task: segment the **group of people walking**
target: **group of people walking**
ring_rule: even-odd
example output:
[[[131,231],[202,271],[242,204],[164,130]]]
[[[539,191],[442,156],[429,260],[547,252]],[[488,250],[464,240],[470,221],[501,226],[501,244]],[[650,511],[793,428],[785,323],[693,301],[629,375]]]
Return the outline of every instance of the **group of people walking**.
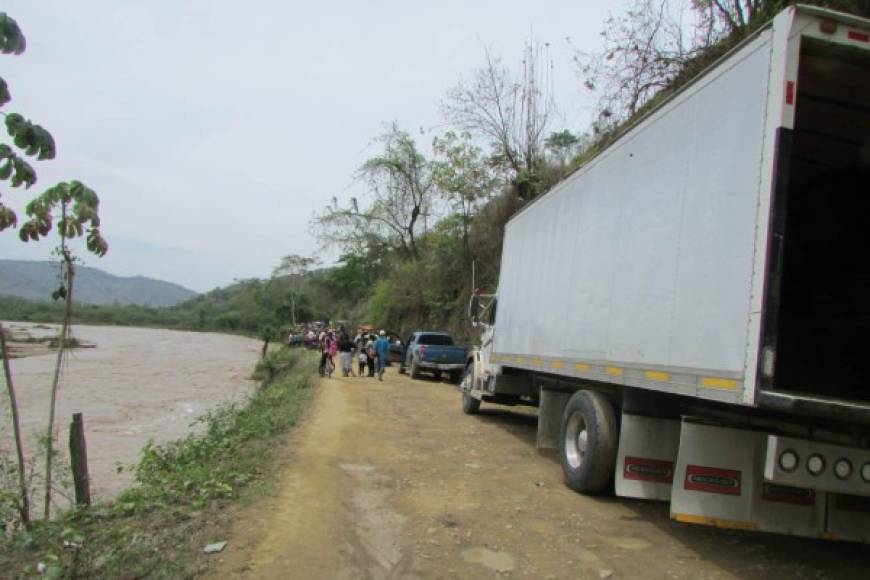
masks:
[[[382,381],[389,354],[389,341],[384,330],[380,331],[379,336],[360,333],[352,340],[344,327],[340,327],[337,335],[331,330],[326,330],[321,334],[319,346],[321,354],[319,371],[320,376],[331,375],[330,367],[335,368],[334,356],[337,352],[340,356],[341,369],[343,377],[356,376],[362,377],[366,375],[366,370],[369,377],[374,377],[377,372],[378,379]],[[354,357],[358,362],[358,375],[354,375],[353,366]]]

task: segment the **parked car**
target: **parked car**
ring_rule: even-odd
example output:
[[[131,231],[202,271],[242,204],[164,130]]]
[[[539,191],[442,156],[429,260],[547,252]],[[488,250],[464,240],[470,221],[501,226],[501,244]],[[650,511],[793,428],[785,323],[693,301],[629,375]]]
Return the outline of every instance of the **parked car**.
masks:
[[[414,333],[409,337],[400,369],[400,373],[408,372],[412,378],[418,378],[422,372],[432,373],[436,379],[440,379],[443,373],[449,373],[451,382],[458,384],[460,380],[464,369],[466,354],[465,347],[455,345],[451,335],[442,332],[424,331],[419,331]]]

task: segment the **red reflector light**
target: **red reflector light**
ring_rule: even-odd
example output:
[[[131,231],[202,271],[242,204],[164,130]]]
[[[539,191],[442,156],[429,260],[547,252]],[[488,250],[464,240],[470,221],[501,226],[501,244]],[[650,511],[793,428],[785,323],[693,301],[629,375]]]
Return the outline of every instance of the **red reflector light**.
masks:
[[[786,104],[790,105],[794,104],[794,90],[795,86],[793,81],[788,81],[786,85],[786,89],[785,98]]]
[[[863,42],[867,42],[870,43],[870,34],[856,31],[848,31],[848,38],[851,40],[855,40]]]

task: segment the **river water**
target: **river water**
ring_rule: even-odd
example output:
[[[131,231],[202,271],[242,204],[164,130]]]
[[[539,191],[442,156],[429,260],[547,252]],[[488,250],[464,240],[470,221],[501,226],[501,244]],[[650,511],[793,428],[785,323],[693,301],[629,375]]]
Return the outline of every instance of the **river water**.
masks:
[[[138,460],[142,448],[148,440],[162,443],[184,436],[196,428],[192,424],[195,418],[221,402],[243,399],[256,386],[249,377],[258,358],[261,344],[254,339],[220,334],[121,327],[75,326],[72,333],[77,339],[96,344],[95,348],[77,349],[69,353],[61,378],[56,410],[57,444],[63,451],[63,461],[68,461],[68,436],[72,413],[81,412],[84,418],[92,496],[96,501],[111,499],[133,480],[130,469],[117,473],[117,465],[130,466]],[[52,353],[10,360],[28,457],[37,458],[39,437],[44,434],[48,413],[51,379],[57,354]],[[0,397],[0,449],[14,457],[5,381],[0,379],[3,388]],[[14,330],[28,330],[33,334],[56,333],[57,327],[10,322],[3,325]],[[40,458],[37,473],[43,469]]]

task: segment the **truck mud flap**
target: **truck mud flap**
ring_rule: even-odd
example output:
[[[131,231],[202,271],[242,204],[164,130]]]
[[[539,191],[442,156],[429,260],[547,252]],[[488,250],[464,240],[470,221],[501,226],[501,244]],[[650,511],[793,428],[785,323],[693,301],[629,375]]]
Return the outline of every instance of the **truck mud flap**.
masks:
[[[571,396],[569,393],[547,389],[541,389],[538,415],[536,445],[536,449],[558,449],[560,444],[560,433],[562,417],[567,403]]]
[[[615,492],[618,496],[652,500],[669,501],[671,497],[671,492],[680,441],[680,430],[681,424],[679,420],[655,418],[623,413],[621,423],[619,447],[615,472]]]
[[[828,497],[828,523],[825,537],[835,540],[844,540],[860,542],[870,544],[870,497],[830,493]]]
[[[674,475],[671,497],[671,517],[678,521],[727,528],[763,531],[810,537],[829,537],[825,524],[828,495],[822,491],[767,482],[763,478],[767,433],[703,424],[684,418],[681,425],[680,448]]]

